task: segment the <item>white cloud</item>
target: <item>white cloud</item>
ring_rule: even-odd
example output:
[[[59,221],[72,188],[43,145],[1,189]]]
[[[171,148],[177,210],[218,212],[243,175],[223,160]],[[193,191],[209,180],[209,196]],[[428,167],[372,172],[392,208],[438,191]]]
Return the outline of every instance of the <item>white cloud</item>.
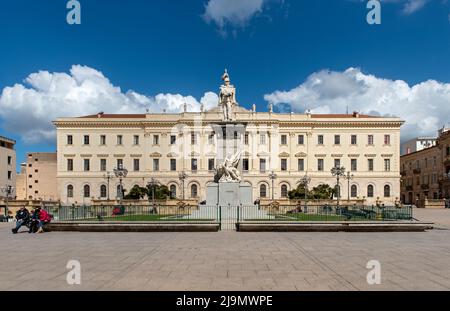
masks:
[[[209,0],[205,7],[205,11],[203,17],[208,23],[212,22],[216,24],[221,32],[224,33],[226,26],[237,27],[243,27],[256,15],[262,12],[265,4],[270,0]]]
[[[413,13],[421,9],[427,4],[428,0],[407,0],[403,7],[403,13],[408,15]]]
[[[73,65],[69,73],[51,73],[47,71],[41,71],[30,74],[22,84],[17,84],[11,87],[5,87],[1,93],[0,102],[0,115],[2,127],[13,133],[19,134],[24,142],[29,144],[40,143],[54,143],[55,135],[55,130],[51,121],[57,118],[88,115],[102,111],[106,113],[144,113],[148,109],[152,112],[180,112],[183,108],[184,103],[188,104],[188,111],[199,111],[202,103],[207,110],[217,105],[219,99],[215,93],[207,92],[198,102],[193,96],[184,96],[177,94],[159,94],[153,97],[140,94],[131,90],[124,93],[120,88],[113,85],[101,72],[87,66]]]
[[[304,83],[289,91],[278,91],[265,95],[265,100],[284,110],[288,104],[293,110],[299,112],[309,108],[314,113],[345,113],[348,105],[350,110],[368,114],[387,116],[397,116],[407,121],[402,130],[402,140],[423,135],[435,135],[438,129],[449,122],[450,110],[450,83],[443,83],[433,80],[426,81],[410,87],[405,81],[384,79],[362,73],[360,69],[350,68],[343,72],[321,71],[310,75]]]

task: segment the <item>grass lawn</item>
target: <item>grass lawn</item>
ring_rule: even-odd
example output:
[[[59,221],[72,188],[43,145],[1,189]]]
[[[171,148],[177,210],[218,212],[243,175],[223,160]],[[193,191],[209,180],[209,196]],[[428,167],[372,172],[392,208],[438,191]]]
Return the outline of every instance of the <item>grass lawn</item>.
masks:
[[[245,219],[251,221],[344,221],[349,220],[344,216],[335,215],[317,214],[311,214],[298,213],[298,214],[270,215],[275,218],[257,219]],[[365,221],[369,219],[363,217],[353,217],[348,221]]]
[[[143,221],[141,222],[150,221],[213,221],[213,219],[189,219],[182,217],[184,216],[168,215],[162,215],[152,214],[150,215],[128,215],[111,217],[107,217],[103,218],[103,221],[125,221],[123,222],[131,221],[129,222],[138,221]]]

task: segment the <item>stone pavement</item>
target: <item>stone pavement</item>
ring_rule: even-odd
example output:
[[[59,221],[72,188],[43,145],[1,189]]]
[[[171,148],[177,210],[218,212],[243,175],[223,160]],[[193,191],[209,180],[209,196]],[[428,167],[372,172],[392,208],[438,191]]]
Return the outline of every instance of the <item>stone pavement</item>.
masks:
[[[450,230],[435,230],[424,233],[242,233],[230,232],[208,233],[68,233],[60,232],[31,235],[27,233],[12,235],[10,231],[11,224],[0,224],[0,290],[301,290],[450,290]],[[369,286],[366,281],[366,263],[374,259],[380,261],[382,285]],[[67,261],[76,259],[81,263],[81,285],[69,286],[66,281]],[[438,219],[444,225],[450,221],[450,210],[444,211],[421,211],[417,214],[425,220]]]

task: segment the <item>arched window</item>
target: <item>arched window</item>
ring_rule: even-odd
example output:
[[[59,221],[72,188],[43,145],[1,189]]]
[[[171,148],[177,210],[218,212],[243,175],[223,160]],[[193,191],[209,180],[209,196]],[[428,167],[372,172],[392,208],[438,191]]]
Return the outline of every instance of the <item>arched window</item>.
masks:
[[[267,196],[267,186],[265,184],[261,184],[260,189],[260,197],[262,198],[266,198]]]
[[[391,194],[391,189],[389,185],[385,185],[384,188],[384,197],[388,198],[391,196],[390,192]]]
[[[358,190],[356,185],[352,185],[351,188],[351,197],[354,198],[358,196]]]
[[[288,194],[288,186],[284,184],[284,185],[281,186],[281,197],[283,198],[287,198]]]
[[[374,189],[373,185],[369,185],[367,188],[367,197],[369,198],[373,198],[374,196]]]
[[[84,196],[85,198],[89,198],[90,196],[90,187],[89,185],[85,185],[83,189]]]
[[[106,185],[101,185],[100,190],[100,197],[102,198],[106,198],[107,196],[107,189]]]
[[[67,188],[67,197],[69,198],[73,198],[74,188],[72,185],[68,185]]]
[[[195,184],[194,183],[191,187],[191,198],[197,198],[198,196],[198,186]]]
[[[171,198],[176,198],[177,196],[177,189],[175,185],[171,185],[170,188]]]

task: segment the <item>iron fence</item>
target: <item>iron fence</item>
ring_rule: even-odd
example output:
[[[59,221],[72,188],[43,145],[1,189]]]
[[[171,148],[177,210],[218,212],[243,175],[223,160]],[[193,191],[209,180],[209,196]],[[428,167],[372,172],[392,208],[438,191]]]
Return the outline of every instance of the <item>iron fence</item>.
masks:
[[[220,217],[219,210],[216,206],[211,206],[199,208],[199,206],[187,206],[145,205],[128,205],[109,205],[91,206],[83,205],[81,206],[73,206],[45,207],[53,217],[54,221],[141,221],[145,222],[152,221],[214,221],[218,222]]]
[[[247,221],[302,221],[384,221],[413,220],[413,210],[412,206],[395,207],[363,206],[358,206],[354,205],[350,206],[324,205],[311,205],[298,207],[288,206],[280,206],[273,205],[269,206],[241,206],[238,210],[238,222]]]

